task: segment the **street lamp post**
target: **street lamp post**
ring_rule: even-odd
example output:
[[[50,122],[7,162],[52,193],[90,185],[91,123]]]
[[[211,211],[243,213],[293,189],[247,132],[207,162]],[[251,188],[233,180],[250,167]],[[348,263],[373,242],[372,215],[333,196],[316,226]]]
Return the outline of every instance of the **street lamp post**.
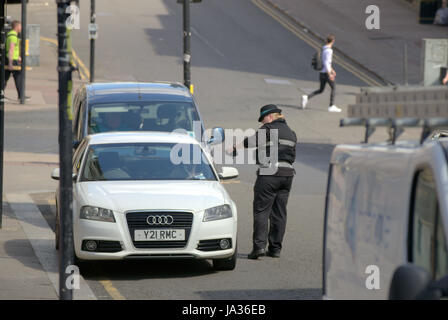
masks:
[[[61,300],[73,300],[73,288],[67,285],[69,274],[67,273],[68,267],[74,264],[73,229],[72,200],[72,168],[71,164],[72,154],[72,133],[70,117],[68,109],[69,90],[71,79],[71,75],[73,68],[70,62],[70,48],[69,43],[70,39],[67,30],[66,22],[69,16],[67,10],[70,4],[70,0],[57,0],[58,42],[58,50],[59,110],[59,131],[60,183],[60,196],[59,209],[60,227],[59,262],[59,295]]]
[[[94,82],[95,76],[95,37],[91,35],[90,36],[90,82]],[[95,26],[96,15],[95,6],[95,0],[91,0],[91,1],[90,22],[92,27]],[[90,29],[89,32],[90,34]]]
[[[184,76],[184,85],[191,91],[191,74],[190,70],[191,64],[191,53],[190,42],[191,38],[190,25],[190,0],[183,0],[183,46],[184,50],[183,54]]]
[[[0,131],[0,203],[0,230],[2,227],[3,205],[3,161],[4,139],[4,103],[5,95],[4,97],[5,77],[5,56],[6,52],[5,43],[5,28],[4,30],[5,22],[5,0],[0,0],[0,58],[1,62],[0,71]]]
[[[20,51],[21,55],[21,71],[20,92],[20,102],[21,104],[25,104],[25,91],[26,85],[25,87],[26,79],[26,44],[27,22],[27,1],[23,0],[22,2],[21,0],[21,17],[22,21],[21,22],[22,26],[21,39]]]

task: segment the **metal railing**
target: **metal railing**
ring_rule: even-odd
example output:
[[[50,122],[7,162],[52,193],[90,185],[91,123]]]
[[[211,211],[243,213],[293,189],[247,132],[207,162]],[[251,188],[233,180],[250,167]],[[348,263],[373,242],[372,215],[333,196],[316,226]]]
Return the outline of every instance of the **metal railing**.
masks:
[[[385,127],[389,129],[390,141],[394,145],[399,136],[404,132],[405,128],[414,127],[419,127],[423,128],[420,139],[420,144],[435,130],[448,128],[448,88],[445,86],[421,87],[376,87],[362,88],[361,93],[356,96],[356,103],[348,106],[348,118],[340,120],[340,127],[355,126],[365,126],[365,130],[364,143],[368,143],[369,138],[375,132],[377,127]]]

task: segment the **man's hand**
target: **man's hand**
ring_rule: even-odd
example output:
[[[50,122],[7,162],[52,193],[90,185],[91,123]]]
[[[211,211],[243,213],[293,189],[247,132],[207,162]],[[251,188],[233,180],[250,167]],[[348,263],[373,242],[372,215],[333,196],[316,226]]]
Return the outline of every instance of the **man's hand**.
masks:
[[[448,72],[447,74],[443,80],[442,81],[442,82],[445,86],[448,82]]]
[[[336,71],[335,73],[334,69],[332,69],[329,74],[329,80],[334,81],[336,77]]]

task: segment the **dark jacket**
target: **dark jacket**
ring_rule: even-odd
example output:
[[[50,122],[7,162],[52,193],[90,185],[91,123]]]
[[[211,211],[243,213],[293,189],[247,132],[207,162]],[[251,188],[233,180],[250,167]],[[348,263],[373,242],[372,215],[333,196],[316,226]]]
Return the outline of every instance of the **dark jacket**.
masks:
[[[271,146],[270,144],[275,142],[275,135],[271,133],[271,130],[276,129],[278,133],[278,169],[274,176],[293,176],[295,172],[292,166],[296,158],[296,149],[297,137],[295,132],[289,127],[284,119],[278,119],[270,123],[265,124],[261,126],[255,135],[251,137],[247,137],[244,141],[244,148],[257,148],[256,153],[257,163],[261,166],[266,166],[268,165],[263,158],[263,152],[259,152],[266,149],[266,156],[269,160],[271,156]],[[263,136],[264,132],[259,130],[265,130],[266,139],[264,140]]]

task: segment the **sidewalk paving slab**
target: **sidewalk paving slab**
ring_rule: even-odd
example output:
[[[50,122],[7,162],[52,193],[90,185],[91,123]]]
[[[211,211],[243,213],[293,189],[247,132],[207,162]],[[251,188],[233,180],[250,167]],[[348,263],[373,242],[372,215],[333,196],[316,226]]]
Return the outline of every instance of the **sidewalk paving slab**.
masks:
[[[0,300],[54,299],[58,299],[58,295],[39,261],[35,254],[31,245],[18,220],[7,203],[3,209],[4,214],[3,219],[3,227],[0,231]]]

